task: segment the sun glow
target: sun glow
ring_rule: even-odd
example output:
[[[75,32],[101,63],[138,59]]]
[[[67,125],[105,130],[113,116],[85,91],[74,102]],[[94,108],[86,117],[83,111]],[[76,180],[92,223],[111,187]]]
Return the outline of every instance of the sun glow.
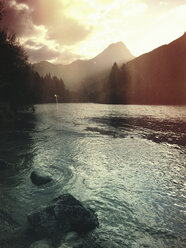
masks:
[[[31,56],[37,49],[43,49],[43,56],[36,56],[34,62],[45,59],[57,63],[69,63],[76,59],[85,58],[92,58],[102,51],[110,44],[121,40],[129,49],[133,55],[137,56],[153,49],[161,45],[168,43],[182,35],[185,31],[186,23],[186,0],[159,1],[145,0],[58,0],[48,1],[44,0],[28,1],[9,0],[7,3],[11,12],[5,16],[6,24],[16,34]],[[32,55],[31,60],[33,61]]]

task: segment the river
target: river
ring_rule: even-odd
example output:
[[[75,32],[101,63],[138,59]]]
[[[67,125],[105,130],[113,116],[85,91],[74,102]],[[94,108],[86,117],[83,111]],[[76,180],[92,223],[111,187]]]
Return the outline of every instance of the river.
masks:
[[[26,127],[19,126],[13,131],[1,131],[0,148],[0,158],[11,164],[11,169],[0,172],[0,193],[1,209],[9,215],[5,221],[4,227],[8,226],[8,218],[24,229],[27,225],[26,215],[32,210],[46,205],[54,198],[63,193],[70,193],[80,200],[94,209],[98,215],[100,227],[95,230],[95,236],[103,243],[105,248],[109,247],[132,248],[145,247],[156,248],[185,247],[186,241],[185,215],[186,191],[186,106],[111,105],[91,104],[44,104],[36,106],[36,111]],[[30,179],[30,174],[34,169],[50,173],[54,180],[48,184],[38,187],[33,184]],[[19,247],[14,240],[14,244],[8,247]]]

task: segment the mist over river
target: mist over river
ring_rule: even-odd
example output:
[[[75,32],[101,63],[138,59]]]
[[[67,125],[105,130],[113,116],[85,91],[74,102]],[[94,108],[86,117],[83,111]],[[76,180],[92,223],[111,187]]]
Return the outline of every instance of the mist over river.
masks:
[[[31,211],[46,205],[54,198],[63,193],[70,193],[78,199],[95,210],[98,215],[100,226],[93,233],[96,242],[106,248],[132,248],[145,247],[156,248],[185,247],[186,243],[185,209],[186,197],[186,106],[178,106],[112,105],[90,104],[45,104],[36,106],[36,110],[26,127],[20,125],[13,131],[0,131],[0,158],[12,165],[10,169],[0,171],[0,220],[4,220],[4,227],[0,226],[0,247],[21,247],[20,243],[26,238],[26,234],[19,236],[19,230],[25,230],[28,226],[26,215]],[[52,176],[53,181],[45,185],[39,187],[31,183],[30,175],[33,170],[37,170],[48,173]],[[13,222],[11,232],[17,235],[12,238],[13,242],[7,238],[9,245],[5,246],[5,233],[10,232],[9,222]],[[7,218],[2,217],[7,213]]]

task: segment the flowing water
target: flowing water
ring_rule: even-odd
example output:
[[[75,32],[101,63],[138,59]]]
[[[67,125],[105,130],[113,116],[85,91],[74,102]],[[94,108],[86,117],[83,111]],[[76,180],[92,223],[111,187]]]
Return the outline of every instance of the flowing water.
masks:
[[[78,199],[95,209],[98,215],[100,226],[94,233],[105,248],[123,247],[149,247],[156,248],[185,247],[186,243],[185,209],[186,197],[186,184],[185,180],[186,170],[186,107],[174,106],[103,105],[95,104],[47,104],[36,106],[35,119],[30,118],[29,123],[26,128],[19,127],[13,131],[2,131],[0,142],[0,158],[11,164],[11,169],[0,172],[0,198],[1,204],[0,208],[7,212],[15,222],[22,227],[27,226],[26,214],[35,209],[46,205],[54,198],[63,193],[71,193]],[[38,187],[31,183],[30,174],[34,169],[51,174],[54,180],[48,184]]]

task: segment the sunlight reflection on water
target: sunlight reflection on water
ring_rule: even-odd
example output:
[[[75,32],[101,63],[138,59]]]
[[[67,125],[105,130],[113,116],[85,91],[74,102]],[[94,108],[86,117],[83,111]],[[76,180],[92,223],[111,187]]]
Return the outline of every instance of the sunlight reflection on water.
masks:
[[[24,138],[20,145],[19,149],[12,147],[12,154],[17,154],[17,164],[25,164],[29,161],[28,166],[23,170],[16,170],[16,176],[13,171],[10,179],[16,180],[16,185],[11,181],[3,187],[4,192],[16,198],[15,211],[14,217],[20,222],[25,223],[25,214],[34,208],[46,204],[52,199],[62,193],[69,192],[95,209],[98,214],[100,222],[100,228],[95,231],[102,241],[110,241],[118,247],[184,247],[185,232],[184,228],[185,208],[185,172],[186,132],[185,128],[186,120],[186,107],[160,106],[135,106],[84,104],[61,104],[57,106],[53,104],[37,106],[36,115],[36,127],[29,132],[29,144],[22,155],[20,150],[28,143]],[[50,173],[55,181],[39,188],[32,184],[29,178],[30,173],[34,168]],[[4,146],[0,146],[2,151],[11,144],[5,136]],[[4,199],[4,204],[12,204],[10,200]],[[20,156],[24,156],[25,161],[21,162]],[[4,153],[4,159],[8,159]]]

